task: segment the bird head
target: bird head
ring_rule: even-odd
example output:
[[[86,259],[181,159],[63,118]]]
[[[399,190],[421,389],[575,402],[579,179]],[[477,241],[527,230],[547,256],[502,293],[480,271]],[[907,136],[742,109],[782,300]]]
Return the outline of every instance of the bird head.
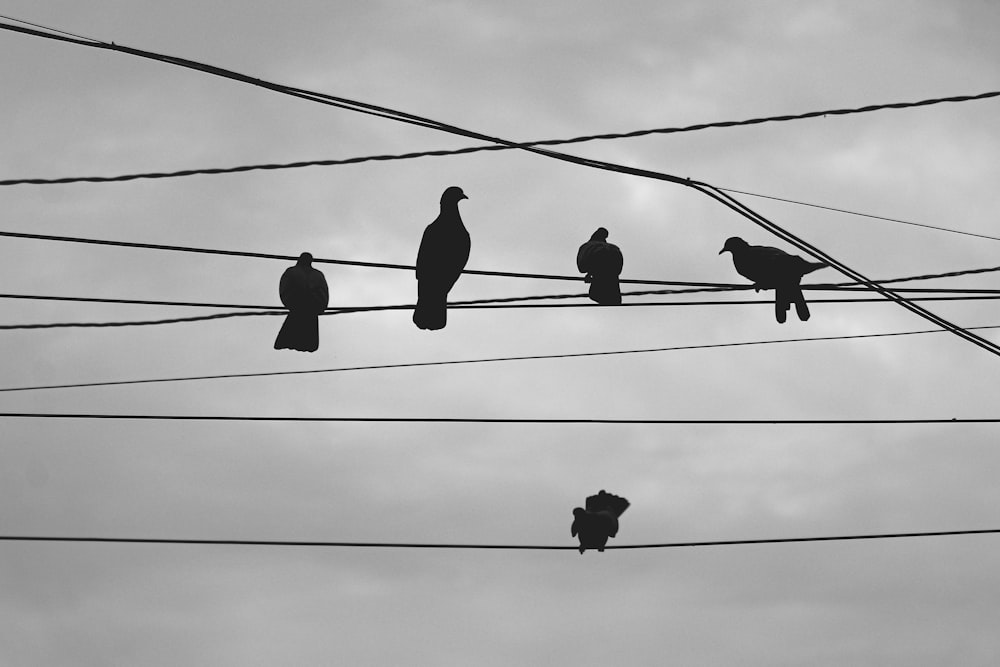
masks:
[[[586,510],[583,509],[583,508],[578,507],[574,508],[573,513],[574,517],[578,519],[586,514]]]
[[[726,240],[723,248],[719,252],[720,256],[724,252],[728,251],[733,252],[747,247],[750,245],[745,241],[738,237],[731,237]]]
[[[603,242],[607,240],[609,233],[607,229],[600,226],[592,235],[590,239],[592,241],[601,241]]]
[[[443,205],[447,203],[452,203],[457,204],[460,200],[468,198],[460,187],[454,186],[450,186],[442,194],[440,202]]]
[[[304,266],[310,266],[313,260],[313,256],[308,252],[304,252],[300,254],[298,259],[297,264]]]

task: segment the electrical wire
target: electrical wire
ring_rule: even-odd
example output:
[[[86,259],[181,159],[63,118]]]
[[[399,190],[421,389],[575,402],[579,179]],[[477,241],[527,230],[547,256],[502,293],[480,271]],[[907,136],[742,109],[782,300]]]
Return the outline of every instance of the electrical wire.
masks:
[[[520,550],[577,551],[579,546],[557,545],[437,543],[324,541],[307,540],[257,540],[178,538],[129,538],[68,536],[0,535],[0,541],[25,542],[94,543],[224,546],[271,546],[329,548],[435,549],[468,550]],[[932,531],[777,538],[739,539],[616,545],[606,545],[604,550],[630,550],[701,547],[851,541],[998,534],[1000,529],[971,529],[965,530]]]
[[[1000,418],[923,418],[791,419],[679,419],[605,418],[498,418],[422,417],[330,417],[234,415],[123,414],[107,413],[57,413],[15,412],[0,412],[0,418],[136,421],[202,421],[225,422],[282,422],[341,423],[391,423],[500,424],[619,425],[625,424],[632,425],[913,425],[993,423],[1000,423]]]
[[[584,298],[585,295],[555,295],[551,296],[487,299],[471,302],[455,302],[447,304],[450,309],[489,309],[622,308],[756,305],[773,304],[773,299],[720,300],[702,301],[637,302],[609,305],[590,303],[507,303],[529,299],[541,299]],[[287,315],[287,310],[269,311],[239,311],[206,315],[147,320],[88,322],[69,322],[14,324],[0,325],[0,331],[72,328],[113,328],[137,326],[149,326],[208,321],[242,317]],[[320,314],[321,316],[403,310],[413,310],[414,304],[389,305],[335,308]],[[907,302],[942,301],[1000,300],[1000,294],[983,294],[977,295],[911,297]],[[857,298],[823,298],[810,300],[812,304],[829,303],[888,303],[885,299],[873,297]]]
[[[840,208],[784,198],[775,196],[756,193],[724,187],[717,187],[720,191],[741,194],[754,197],[768,199],[803,206],[821,209],[856,216],[914,226],[945,232],[992,240],[1000,241],[1000,237],[981,234],[960,230],[877,215],[854,211]]]
[[[95,303],[121,305],[142,305],[193,308],[260,310],[285,310],[283,305],[264,305],[119,298],[0,293],[0,299],[49,301],[79,303]],[[624,297],[667,295],[683,296],[693,294],[743,292],[754,289],[753,285],[739,285],[734,284],[719,287],[663,290],[627,291],[620,293]],[[568,294],[548,294],[450,302],[452,306],[522,302],[541,300],[588,299],[587,293]],[[896,288],[896,292],[922,295],[927,294],[943,294],[963,298],[967,297],[1000,295],[999,289],[960,288]],[[812,292],[868,292],[867,288],[847,285],[802,285],[801,290]],[[383,306],[335,307],[327,309],[333,314],[344,312],[363,312]],[[826,302],[868,301],[865,299],[834,299]],[[752,302],[725,300],[717,303],[731,304]],[[393,309],[412,307],[408,305],[388,306]]]
[[[694,189],[714,199],[738,214],[819,260],[825,262],[845,275],[864,284],[911,312],[951,332],[957,336],[999,357],[1000,346],[976,335],[934,313],[875,283],[850,267],[789,232],[734,198],[709,184],[664,173],[597,160],[522,144],[397,110],[318,92],[281,85],[229,70],[186,59],[119,45],[80,40],[65,36],[49,34],[29,28],[0,23],[0,28],[84,46],[106,49],[199,71],[315,102],[491,143],[504,145],[565,162],[596,169],[673,183]],[[987,96],[997,96],[998,92],[983,94]]]
[[[290,261],[297,261],[297,256],[257,252],[174,245],[111,240],[69,236],[7,231],[0,231],[0,237],[57,242],[63,242],[165,251]],[[583,275],[574,276],[465,269],[462,273],[469,275],[581,282],[585,279]],[[390,263],[313,257],[313,263],[399,270],[414,271],[416,266]],[[691,286],[698,287],[726,287],[724,283],[707,283],[630,279],[620,279],[619,283],[628,284]]]
[[[944,333],[942,329],[929,330],[800,338],[794,338],[677,346],[610,351],[498,357],[473,359],[418,362],[286,371],[167,377],[156,378],[26,386],[0,388],[0,393],[41,390],[86,388],[176,382],[287,376],[359,371],[380,370],[521,361],[549,360],[681,351],[687,351],[788,343],[848,340]],[[1000,325],[968,327],[972,329],[999,329]]]

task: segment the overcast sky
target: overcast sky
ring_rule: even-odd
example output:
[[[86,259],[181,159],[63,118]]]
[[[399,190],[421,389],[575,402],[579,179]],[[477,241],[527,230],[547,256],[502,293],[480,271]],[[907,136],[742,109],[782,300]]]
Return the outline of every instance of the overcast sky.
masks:
[[[1000,650],[996,535],[864,541],[612,551],[483,551],[0,542],[0,662],[12,665],[785,665],[994,665]],[[603,487],[632,501],[612,545],[1000,528],[997,425],[616,425],[101,421],[3,418],[0,422],[0,535],[571,545],[572,508]],[[398,109],[512,140],[539,140],[972,94],[1000,89],[1000,5],[992,1],[425,1],[7,0],[0,13],[99,39],[201,61],[268,80]],[[744,284],[721,248],[727,236],[801,252],[693,189],[506,151],[399,161],[118,183],[3,186],[3,230],[410,265],[445,186],[463,187],[462,215],[473,239],[469,269],[574,275],[576,248],[602,225],[625,254],[624,278]],[[837,420],[995,417],[999,358],[948,333],[603,356],[0,393],[0,411],[234,416]],[[777,324],[770,304],[452,310],[446,330],[419,331],[404,310],[322,317],[320,350],[312,355],[271,349],[281,318],[249,317],[155,326],[2,331],[2,388],[57,384],[643,349],[928,330],[932,324],[884,300],[879,303],[813,303],[811,321]],[[475,141],[321,105],[161,63],[5,31],[0,34],[0,179],[104,175],[342,158],[469,146]],[[706,181],[714,185],[995,237],[1000,159],[996,98],[982,101],[572,145],[565,152]],[[0,293],[278,306],[277,281],[290,262],[0,238]],[[858,271],[879,279],[997,266],[999,241],[738,195],[744,203]],[[0,324],[144,320],[207,314],[205,309],[3,299]],[[413,272],[323,264],[334,306],[408,304],[417,296]],[[465,275],[450,295],[453,300],[584,292],[584,284]],[[1000,325],[1000,309],[991,301],[926,302],[925,306],[963,327]],[[922,285],[1000,289],[995,272]],[[844,280],[826,268],[809,280]]]

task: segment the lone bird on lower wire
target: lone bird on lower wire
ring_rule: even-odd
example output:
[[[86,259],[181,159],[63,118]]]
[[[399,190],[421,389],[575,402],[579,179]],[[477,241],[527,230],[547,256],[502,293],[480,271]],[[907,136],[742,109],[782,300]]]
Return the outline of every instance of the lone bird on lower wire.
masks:
[[[773,247],[751,245],[739,237],[731,237],[726,240],[723,248],[718,254],[728,251],[732,253],[734,265],[738,273],[753,282],[755,291],[775,289],[775,316],[778,323],[785,323],[791,303],[795,305],[796,312],[800,320],[807,321],[810,317],[808,305],[803,295],[800,285],[801,278],[808,273],[829,266],[824,262],[812,262]]]
[[[623,266],[623,255],[618,246],[607,241],[609,233],[607,229],[600,227],[592,235],[589,241],[580,246],[577,255],[577,266],[579,271],[586,274],[585,281],[590,283],[589,296],[591,300],[603,305],[620,305],[622,301],[619,279]]]
[[[574,520],[571,527],[571,535],[579,538],[579,551],[582,555],[586,549],[596,549],[603,553],[608,539],[616,536],[619,528],[619,518],[629,506],[629,500],[602,490],[598,494],[590,496],[586,499],[585,508],[578,507],[573,510]]]
[[[295,264],[284,271],[279,284],[279,295],[282,302],[289,311],[277,336],[274,345],[274,349],[289,349],[307,352],[315,352],[319,346],[319,329],[318,316],[328,307],[329,297],[328,286],[323,273],[310,265],[314,257],[309,252],[303,252]]]
[[[413,322],[419,329],[432,330],[443,329],[447,323],[447,297],[450,290],[458,280],[468,260],[471,247],[470,235],[464,225],[457,204],[467,197],[460,187],[450,186],[441,195],[439,216],[425,228],[419,248],[416,263],[416,278],[418,282],[418,299],[413,314]]]

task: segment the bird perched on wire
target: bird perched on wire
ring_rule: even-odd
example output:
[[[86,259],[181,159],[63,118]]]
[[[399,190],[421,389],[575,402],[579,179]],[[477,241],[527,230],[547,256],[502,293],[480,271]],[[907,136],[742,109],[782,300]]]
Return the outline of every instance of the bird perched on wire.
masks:
[[[419,329],[438,330],[444,328],[447,322],[447,295],[461,274],[468,260],[471,246],[470,236],[463,223],[458,208],[458,203],[467,197],[460,187],[450,186],[441,195],[439,216],[425,228],[419,248],[416,263],[416,278],[418,282],[418,299],[413,315],[413,321]]]
[[[799,320],[806,321],[810,318],[809,308],[800,287],[801,278],[808,273],[829,266],[824,262],[812,262],[773,247],[751,245],[739,237],[729,237],[718,254],[728,251],[732,253],[734,265],[738,273],[753,282],[755,291],[775,289],[775,316],[779,323],[785,323],[790,305],[794,303]]]
[[[601,490],[598,494],[586,498],[585,508],[578,507],[573,509],[574,520],[571,527],[571,535],[579,538],[579,551],[582,555],[586,549],[597,549],[603,553],[608,539],[616,536],[619,528],[619,518],[629,506],[629,501],[622,497]]]
[[[309,252],[303,252],[294,266],[287,268],[282,275],[279,284],[279,295],[283,304],[289,311],[277,336],[274,345],[274,349],[289,349],[307,352],[317,351],[319,344],[319,331],[318,316],[327,308],[329,300],[328,286],[324,274],[310,265],[314,257]]]
[[[586,274],[585,281],[590,283],[589,296],[593,301],[603,305],[618,305],[622,303],[619,279],[623,266],[623,256],[619,247],[607,241],[609,231],[601,226],[593,234],[588,241],[580,246],[577,255],[577,266],[579,271]]]

